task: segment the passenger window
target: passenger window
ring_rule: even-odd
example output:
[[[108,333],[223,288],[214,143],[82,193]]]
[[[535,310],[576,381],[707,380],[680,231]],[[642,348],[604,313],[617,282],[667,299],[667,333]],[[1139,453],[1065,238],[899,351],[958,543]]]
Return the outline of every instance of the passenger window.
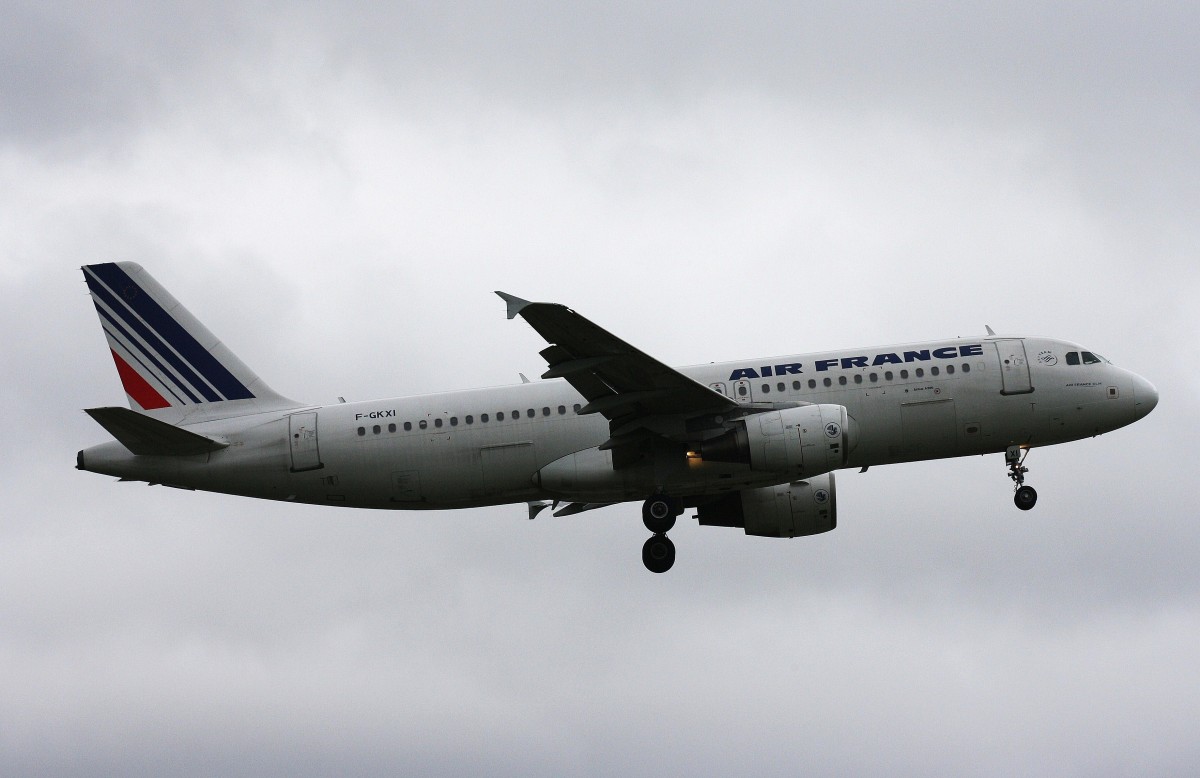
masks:
[[[358,427],[357,432],[358,436],[364,436],[366,432],[365,428],[363,427]]]
[[[412,427],[412,423],[407,421],[403,424],[403,428],[407,433],[407,431],[411,431]]]
[[[739,396],[745,397],[747,394],[747,387],[744,385],[738,385],[738,392]]]
[[[843,386],[847,384],[847,380],[846,376],[842,375],[844,376],[839,376],[838,381],[839,385],[843,385]]]
[[[467,425],[472,425],[474,420],[473,416],[471,415],[467,415],[464,420]]]
[[[456,426],[458,425],[458,421],[457,417],[451,417],[450,420],[450,426]]]
[[[397,431],[397,427],[394,423],[390,423],[388,426],[388,432],[390,433],[394,433]]]
[[[874,383],[878,382],[878,374],[873,372],[869,375],[869,379],[871,383]]]
[[[1066,363],[1069,365],[1078,365],[1080,364],[1078,352],[1071,351],[1066,354]]]
[[[481,423],[488,423],[489,421],[489,414],[485,413],[480,416]]]
[[[783,392],[787,389],[784,382],[779,382],[776,387],[778,392]],[[797,388],[799,388],[797,384]]]
[[[826,387],[831,387],[832,383],[830,378],[828,377],[827,377],[823,379],[823,385]]]
[[[434,424],[435,428],[441,428],[443,425],[443,420],[439,417],[434,420]]]
[[[811,389],[815,389],[817,384],[816,383],[815,379],[809,379],[808,382],[808,388]]]
[[[936,366],[932,366],[934,367],[931,367],[931,376],[938,376],[940,372],[940,368]]]
[[[542,415],[545,416],[549,416],[551,413],[551,409],[548,407],[543,407],[542,411]]]
[[[764,384],[761,386],[761,390],[763,394],[769,394],[771,390],[770,385],[768,384]]]
[[[797,391],[801,390],[802,386],[801,382],[799,380],[795,380],[792,384],[793,390]]]
[[[915,370],[915,377],[919,378],[923,377],[924,373],[923,368],[918,368],[916,369]]]
[[[535,409],[531,408],[527,409],[527,417],[530,418],[534,418],[536,414]]]
[[[561,405],[559,405],[557,411],[559,415],[565,415],[566,411],[566,410],[565,406]]]
[[[1097,364],[1101,363],[1104,360],[1091,352],[1081,351],[1082,359],[1084,365]]]
[[[890,371],[886,371],[884,375],[886,381],[891,381],[894,379],[894,374]]]
[[[372,429],[373,434],[377,435],[381,433],[381,427],[378,425],[374,425]]]
[[[577,403],[572,406],[574,407],[573,408],[574,412],[578,414],[581,410],[581,405]]]
[[[907,369],[900,370],[900,378],[903,380],[907,380],[909,377],[909,373]]]
[[[515,421],[515,420],[519,420],[520,416],[520,414],[519,410],[513,410],[511,414],[511,419]]]
[[[423,430],[428,428],[428,424],[426,420],[420,420],[418,424],[419,428]]]
[[[861,374],[855,374],[854,377],[854,381],[856,384],[860,384],[863,382],[863,378]]]
[[[947,365],[946,370],[947,374],[950,375],[954,374],[955,370],[955,369],[954,365]]]
[[[962,372],[966,373],[970,372],[970,367],[969,363],[963,363],[962,366]]]

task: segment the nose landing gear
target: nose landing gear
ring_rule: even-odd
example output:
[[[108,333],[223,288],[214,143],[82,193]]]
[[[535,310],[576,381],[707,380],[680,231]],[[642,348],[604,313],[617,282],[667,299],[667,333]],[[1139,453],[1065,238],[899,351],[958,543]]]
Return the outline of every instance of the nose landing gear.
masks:
[[[1014,503],[1019,510],[1027,511],[1033,508],[1037,500],[1037,492],[1033,487],[1024,485],[1024,477],[1028,469],[1023,463],[1025,458],[1028,454],[1029,449],[1023,449],[1019,446],[1011,446],[1006,449],[1005,456],[1009,472],[1008,475],[1015,485]]]
[[[677,517],[682,511],[677,501],[663,494],[656,494],[645,501],[642,511],[644,526],[654,534],[644,543],[642,554],[643,562],[647,569],[654,573],[664,573],[672,567],[675,559],[675,546],[666,534],[674,525]]]

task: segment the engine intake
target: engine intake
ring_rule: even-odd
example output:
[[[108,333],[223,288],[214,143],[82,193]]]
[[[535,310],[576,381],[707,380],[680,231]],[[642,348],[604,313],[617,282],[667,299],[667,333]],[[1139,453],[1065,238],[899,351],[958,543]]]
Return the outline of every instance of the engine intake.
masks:
[[[790,479],[806,478],[842,467],[857,441],[856,424],[843,405],[822,404],[765,412],[738,420],[727,434],[704,443],[701,449],[701,458],[711,461],[743,463],[755,470],[777,472]]]
[[[796,537],[823,533],[836,528],[836,494],[834,474],[827,473],[802,481],[761,488],[742,490],[698,507],[696,515],[700,525],[744,528],[746,534],[767,537]]]

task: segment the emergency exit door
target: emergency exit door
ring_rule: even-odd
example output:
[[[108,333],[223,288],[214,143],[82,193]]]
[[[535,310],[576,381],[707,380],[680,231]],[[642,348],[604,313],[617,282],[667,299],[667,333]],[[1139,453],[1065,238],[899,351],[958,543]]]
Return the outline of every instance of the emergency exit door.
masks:
[[[291,472],[297,472],[318,469],[323,467],[319,454],[317,430],[317,412],[293,414],[289,416],[289,439],[292,465]]]
[[[1029,367],[1023,340],[1017,339],[999,340],[994,342],[998,355],[1001,370],[1002,382],[1002,394],[1007,395],[1028,393],[1033,391]]]

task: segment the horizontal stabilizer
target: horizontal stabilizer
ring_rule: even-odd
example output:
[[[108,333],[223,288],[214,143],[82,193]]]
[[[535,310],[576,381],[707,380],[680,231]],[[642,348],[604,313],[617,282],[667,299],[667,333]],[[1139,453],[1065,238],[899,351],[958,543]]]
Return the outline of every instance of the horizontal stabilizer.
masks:
[[[115,407],[84,409],[89,415],[132,453],[138,455],[177,456],[201,454],[225,448],[228,444],[175,426],[130,409]]]

